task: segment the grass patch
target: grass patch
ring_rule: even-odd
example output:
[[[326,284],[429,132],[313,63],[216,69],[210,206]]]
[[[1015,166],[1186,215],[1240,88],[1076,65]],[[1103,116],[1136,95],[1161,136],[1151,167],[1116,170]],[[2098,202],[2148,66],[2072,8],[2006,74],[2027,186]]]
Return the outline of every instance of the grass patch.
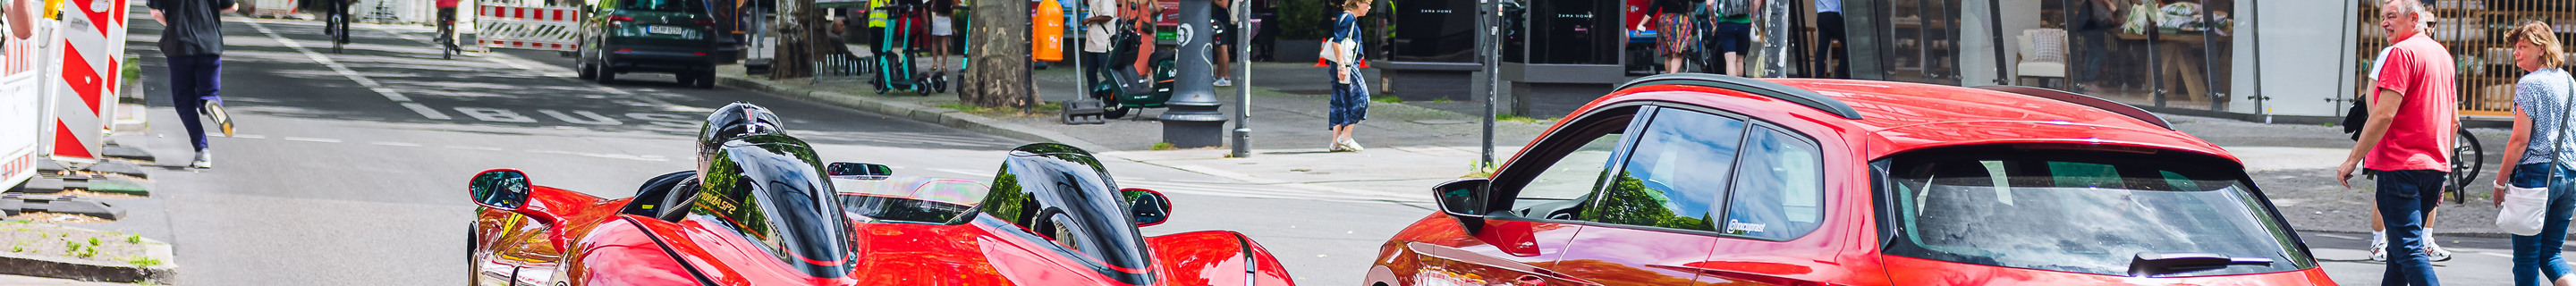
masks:
[[[121,77],[124,81],[131,82],[137,80],[141,77],[142,69],[138,59],[135,57],[127,57],[127,58],[121,71],[120,70]]]
[[[1168,142],[1157,142],[1150,146],[1149,150],[1161,151],[1166,150],[1177,150],[1177,148],[1172,144]]]
[[[164,264],[160,260],[141,255],[133,255],[120,258],[118,259],[139,268],[146,268]]]
[[[1537,123],[1540,119],[1507,114],[1496,114],[1495,119],[1498,121],[1526,123]]]
[[[1405,100],[1399,97],[1393,96],[1376,96],[1371,98],[1371,101],[1381,103],[1391,103],[1400,104],[1405,102]]]
[[[1431,102],[1438,103],[1450,103],[1455,101],[1445,97],[1440,97],[1442,98],[1436,98]]]

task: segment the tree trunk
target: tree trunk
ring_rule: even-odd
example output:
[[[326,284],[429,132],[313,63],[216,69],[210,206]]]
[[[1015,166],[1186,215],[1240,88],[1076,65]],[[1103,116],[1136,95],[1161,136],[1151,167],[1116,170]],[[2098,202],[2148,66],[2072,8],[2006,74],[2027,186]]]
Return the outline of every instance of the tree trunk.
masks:
[[[822,52],[829,50],[821,48],[826,44],[819,9],[815,9],[813,0],[776,0],[776,20],[772,24],[777,34],[777,46],[769,75],[774,79],[808,78],[812,76],[813,67]]]
[[[984,107],[1012,107],[1033,104],[1030,100],[1034,87],[1029,75],[1031,47],[1030,24],[1030,11],[1026,1],[973,1],[970,28],[958,35],[969,37],[968,57],[972,60],[956,82],[959,99],[966,103]]]

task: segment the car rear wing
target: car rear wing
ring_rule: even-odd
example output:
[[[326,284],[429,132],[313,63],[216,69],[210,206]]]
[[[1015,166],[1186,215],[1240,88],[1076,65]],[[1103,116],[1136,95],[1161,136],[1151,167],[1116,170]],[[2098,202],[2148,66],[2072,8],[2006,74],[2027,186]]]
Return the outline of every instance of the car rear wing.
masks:
[[[1635,87],[1658,85],[1683,85],[1698,86],[1740,91],[1787,101],[1837,115],[1846,119],[1858,120],[1862,118],[1861,114],[1844,102],[1834,99],[1813,91],[1761,80],[1725,75],[1698,73],[1672,73],[1644,77],[1622,84],[1617,88],[1622,90]]]
[[[2175,130],[2168,121],[2154,114],[2131,105],[2066,91],[2038,87],[2003,85],[1991,85],[1989,86],[1979,86],[1974,88],[2013,93],[2061,101],[2095,108],[2130,117],[2170,130]]]

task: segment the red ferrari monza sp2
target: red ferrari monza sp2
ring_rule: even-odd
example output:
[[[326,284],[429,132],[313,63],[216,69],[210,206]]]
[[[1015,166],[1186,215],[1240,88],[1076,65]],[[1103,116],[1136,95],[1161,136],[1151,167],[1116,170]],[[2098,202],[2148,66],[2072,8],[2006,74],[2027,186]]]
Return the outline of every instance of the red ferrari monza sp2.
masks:
[[[489,170],[474,177],[468,189],[481,208],[472,226],[469,253],[472,285],[1104,285],[1293,285],[1283,266],[1262,247],[1238,232],[1202,231],[1147,237],[1137,229],[1166,221],[1170,210],[1168,197],[1146,189],[1120,189],[1092,155],[1075,147],[1048,143],[1025,145],[1010,152],[991,186],[971,180],[892,176],[890,166],[856,163],[820,164],[805,143],[779,133],[729,138],[702,156],[700,171],[681,171],[649,180],[633,198],[607,199],[529,183],[527,173],[506,169]]]

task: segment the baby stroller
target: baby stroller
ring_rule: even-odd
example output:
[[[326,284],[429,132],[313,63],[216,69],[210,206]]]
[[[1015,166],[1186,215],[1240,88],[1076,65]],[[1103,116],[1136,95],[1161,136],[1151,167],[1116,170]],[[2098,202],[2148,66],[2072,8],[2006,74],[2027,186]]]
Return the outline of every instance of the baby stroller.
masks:
[[[920,52],[914,45],[925,33],[929,16],[924,6],[916,3],[900,3],[875,8],[886,10],[891,18],[879,35],[882,40],[872,48],[874,54],[872,64],[877,70],[876,76],[869,78],[877,94],[885,94],[891,91],[913,91],[925,96],[932,93],[944,92],[947,81],[945,71],[934,72],[926,75],[915,70],[914,52]]]
[[[1095,82],[1089,89],[1089,100],[1077,100],[1064,105],[1064,122],[1068,124],[1102,124],[1107,119],[1124,118],[1132,109],[1164,107],[1172,93],[1172,87],[1176,73],[1174,49],[1157,49],[1148,57],[1150,64],[1150,73],[1137,70],[1135,63],[1138,56],[1137,48],[1143,43],[1144,37],[1138,33],[1133,23],[1123,23],[1118,26],[1119,33],[1112,35],[1111,42],[1114,48],[1109,55],[1109,72],[1102,82]]]

